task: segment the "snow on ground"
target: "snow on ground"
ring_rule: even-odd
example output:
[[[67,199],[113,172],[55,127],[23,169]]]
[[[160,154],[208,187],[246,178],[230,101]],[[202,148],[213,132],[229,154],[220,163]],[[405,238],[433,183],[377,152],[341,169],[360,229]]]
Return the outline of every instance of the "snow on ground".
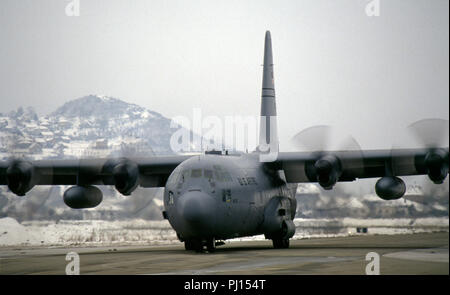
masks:
[[[426,218],[410,219],[406,218],[398,219],[357,219],[353,218],[329,219],[312,219],[296,218],[294,221],[296,228],[295,236],[291,239],[302,239],[328,237],[341,237],[355,235],[362,235],[365,233],[358,233],[356,228],[367,228],[367,234],[371,235],[380,234],[390,235],[397,234],[406,234],[430,232],[449,232],[449,218]],[[264,234],[250,237],[238,238],[229,241],[239,241],[264,240]]]
[[[174,232],[167,221],[149,221],[145,220],[117,221],[103,221],[97,220],[75,221],[40,221],[24,222],[20,224],[12,218],[2,218],[0,221],[0,246],[27,245],[35,246],[40,245],[50,246],[59,245],[103,245],[107,244],[134,245],[149,245],[170,244],[178,241]]]
[[[34,244],[39,238],[38,233],[31,231],[24,226],[17,222],[15,219],[7,217],[0,219],[0,245],[11,245],[30,244]]]
[[[296,233],[293,239],[300,238],[323,237],[344,236],[362,234],[357,232],[357,228],[367,228],[367,234],[385,234],[389,235],[396,234],[406,234],[443,231],[448,231],[449,227],[449,218],[431,218],[421,218],[413,219],[407,218],[387,219],[383,218],[377,219],[363,219],[347,218],[331,220],[323,219],[303,219],[299,218],[294,220],[296,227]]]
[[[85,246],[124,245],[151,245],[174,244],[179,243],[175,233],[167,220],[159,221],[152,221],[140,219],[121,221],[86,220],[80,221],[73,220],[49,221],[30,221],[19,223],[14,219],[8,217],[0,219],[0,246],[40,246],[74,246],[81,245]],[[369,234],[402,234],[439,231],[449,231],[449,218],[395,219],[356,219],[352,218],[336,219],[305,219],[299,218],[294,220],[296,227],[296,233],[293,239],[299,239],[321,237],[333,237],[355,235],[358,227],[366,227]],[[265,240],[263,235],[233,239],[229,241],[256,240]]]

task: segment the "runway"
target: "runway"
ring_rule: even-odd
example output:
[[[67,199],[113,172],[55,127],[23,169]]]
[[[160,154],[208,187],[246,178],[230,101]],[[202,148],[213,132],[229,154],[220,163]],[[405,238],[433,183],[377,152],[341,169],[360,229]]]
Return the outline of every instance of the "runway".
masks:
[[[197,274],[201,275],[218,274],[238,275],[243,274],[261,275],[280,274],[345,274],[364,275],[367,266],[366,255],[370,252],[376,252],[380,258],[380,274],[449,274],[449,232],[442,233],[427,233],[403,235],[362,235],[333,238],[321,238],[293,240],[289,249],[273,249],[270,241],[231,242],[219,247],[214,253],[197,253],[184,250],[183,244],[168,246],[130,246],[54,248],[6,247],[0,249],[0,274],[65,274],[66,267],[69,262],[65,260],[67,252],[78,252],[80,259],[80,274],[159,274],[176,275]]]

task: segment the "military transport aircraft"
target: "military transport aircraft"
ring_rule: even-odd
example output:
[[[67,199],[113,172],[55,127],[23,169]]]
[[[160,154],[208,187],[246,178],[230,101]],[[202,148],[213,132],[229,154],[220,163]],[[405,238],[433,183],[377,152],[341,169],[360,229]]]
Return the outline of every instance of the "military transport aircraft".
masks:
[[[432,147],[409,149],[383,150],[288,152],[278,152],[278,146],[271,36],[267,30],[265,38],[261,108],[260,143],[255,152],[235,154],[218,152],[206,152],[200,155],[183,155],[141,158],[121,158],[78,160],[49,160],[31,161],[16,159],[0,162],[0,185],[7,185],[12,192],[22,197],[36,185],[73,185],[64,192],[63,201],[70,207],[76,209],[96,207],[102,200],[102,193],[95,185],[113,185],[122,195],[130,195],[136,187],[164,187],[164,218],[168,220],[187,250],[211,251],[226,239],[263,234],[273,241],[274,248],[288,248],[290,239],[296,230],[293,221],[296,211],[295,193],[298,183],[311,182],[317,183],[325,189],[331,189],[338,182],[355,180],[359,178],[379,178],[375,186],[376,194],[384,200],[400,199],[406,191],[405,183],[398,176],[417,175],[428,175],[431,181],[437,184],[442,184],[448,174],[449,158],[449,148]]]

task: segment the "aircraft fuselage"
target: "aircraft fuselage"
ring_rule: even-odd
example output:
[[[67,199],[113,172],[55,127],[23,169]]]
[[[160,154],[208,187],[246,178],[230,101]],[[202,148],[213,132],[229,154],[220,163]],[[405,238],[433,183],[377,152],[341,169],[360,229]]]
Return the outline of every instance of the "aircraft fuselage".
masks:
[[[195,156],[185,161],[176,168],[170,176],[165,187],[164,198],[165,216],[177,233],[178,237],[181,241],[199,240],[222,240],[238,237],[265,234],[267,238],[287,238],[293,235],[292,228],[292,220],[295,215],[296,206],[295,199],[295,186],[289,186],[276,175],[264,168],[264,163],[260,162],[257,152],[251,154],[229,155],[203,155]]]

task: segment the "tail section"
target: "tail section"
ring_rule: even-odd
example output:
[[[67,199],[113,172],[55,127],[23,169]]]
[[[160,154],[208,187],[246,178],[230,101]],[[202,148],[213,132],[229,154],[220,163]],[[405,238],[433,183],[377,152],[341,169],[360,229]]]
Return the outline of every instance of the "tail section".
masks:
[[[262,90],[261,105],[261,111],[260,132],[258,149],[261,153],[260,159],[264,162],[274,161],[278,153],[279,145],[278,138],[277,123],[276,104],[274,82],[272,47],[270,31],[266,31],[265,40],[263,74]]]

